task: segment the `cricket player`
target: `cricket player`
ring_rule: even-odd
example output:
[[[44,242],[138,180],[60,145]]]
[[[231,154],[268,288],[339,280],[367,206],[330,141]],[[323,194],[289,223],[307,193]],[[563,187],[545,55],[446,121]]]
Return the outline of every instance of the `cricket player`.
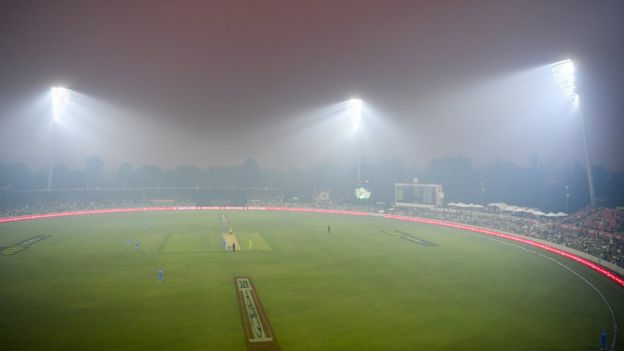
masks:
[[[159,282],[162,282],[164,278],[164,271],[161,269],[159,269],[157,274]]]
[[[140,244],[139,240],[137,240],[139,239],[135,240],[135,242],[134,246],[135,252],[139,250]]]
[[[600,337],[601,345],[601,349],[599,350],[607,350],[607,334],[605,330],[603,328],[601,331]]]

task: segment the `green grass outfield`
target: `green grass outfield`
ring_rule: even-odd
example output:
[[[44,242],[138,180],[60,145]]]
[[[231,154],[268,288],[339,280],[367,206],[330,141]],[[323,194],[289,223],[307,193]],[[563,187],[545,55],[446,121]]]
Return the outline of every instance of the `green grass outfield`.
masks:
[[[254,240],[255,252],[224,252],[217,211],[107,214],[0,224],[0,246],[9,246],[39,234],[52,236],[12,256],[0,256],[0,346],[7,350],[246,350],[232,276],[247,275],[252,278],[282,350],[594,350],[598,349],[600,328],[606,328],[611,339],[611,314],[596,292],[583,281],[555,263],[500,240],[448,228],[376,218],[304,213],[228,212],[229,222],[245,251],[248,239]],[[619,317],[624,318],[624,290],[588,269],[569,260],[556,257],[601,289]],[[380,231],[405,231],[436,246],[421,245]],[[128,239],[141,241],[139,253],[127,245]],[[159,284],[156,278],[159,267],[165,271],[165,281]],[[619,350],[624,345],[620,334]]]

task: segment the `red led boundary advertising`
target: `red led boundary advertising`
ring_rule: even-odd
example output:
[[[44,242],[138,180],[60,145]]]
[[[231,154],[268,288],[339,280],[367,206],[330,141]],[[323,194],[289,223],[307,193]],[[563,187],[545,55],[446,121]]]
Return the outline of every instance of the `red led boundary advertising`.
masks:
[[[246,210],[269,211],[294,212],[319,213],[358,216],[368,216],[370,213],[357,211],[305,208],[277,207],[222,207],[218,206],[202,207],[189,206],[187,207],[157,207],[123,208],[63,212],[59,213],[41,214],[4,218],[0,218],[0,223],[5,223],[41,219],[86,215],[114,213],[124,213],[149,211],[222,210]],[[503,233],[497,231],[445,221],[396,215],[383,215],[383,218],[411,222],[430,224],[470,231],[497,237],[530,245],[567,258],[577,262],[605,276],[620,286],[624,287],[624,279],[607,269],[591,261],[571,253],[531,240],[521,237]]]
[[[41,219],[45,219],[72,216],[89,215],[99,214],[122,213],[160,211],[177,211],[206,210],[248,210],[271,211],[294,212],[325,213],[358,216],[368,216],[368,212],[363,212],[343,210],[322,209],[308,208],[274,207],[254,207],[248,206],[242,207],[220,206],[187,206],[183,207],[151,207],[101,209],[74,211],[43,214],[39,214],[19,216],[4,218],[0,218],[0,223],[5,223]]]
[[[77,211],[63,212],[44,214],[27,215],[21,216],[4,218],[0,218],[0,223],[5,223],[41,219],[54,218],[71,216],[90,215],[96,214],[117,213],[135,212],[150,211],[165,211],[176,210],[176,207],[147,207],[143,208],[119,208],[109,209],[87,210]]]

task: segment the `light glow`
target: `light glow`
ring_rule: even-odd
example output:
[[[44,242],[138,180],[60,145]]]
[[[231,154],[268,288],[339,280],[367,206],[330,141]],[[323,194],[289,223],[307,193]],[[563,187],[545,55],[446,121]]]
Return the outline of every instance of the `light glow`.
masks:
[[[353,130],[356,131],[359,129],[361,123],[362,105],[362,100],[360,99],[353,98],[348,101],[348,105],[349,115],[351,122]]]
[[[575,79],[575,68],[574,63],[571,59],[567,59],[556,63],[552,65],[551,69],[554,76],[561,88],[564,93],[570,100],[572,104],[573,109],[577,109],[580,105],[580,101],[579,96],[577,93]]]
[[[60,123],[65,109],[68,103],[71,96],[71,90],[63,87],[53,87],[51,92],[52,96],[52,107],[53,121],[56,123]]]
[[[370,199],[371,195],[371,192],[367,189],[363,187],[359,187],[355,189],[355,195],[357,199],[364,200]]]

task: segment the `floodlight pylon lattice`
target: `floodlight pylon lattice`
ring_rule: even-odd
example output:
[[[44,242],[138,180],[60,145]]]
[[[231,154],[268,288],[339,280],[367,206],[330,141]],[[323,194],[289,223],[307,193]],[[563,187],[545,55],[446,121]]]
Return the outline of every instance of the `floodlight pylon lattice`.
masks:
[[[51,88],[52,108],[52,116],[53,126],[56,124],[60,124],[65,110],[71,96],[71,90],[61,87],[56,86]],[[53,141],[49,149],[48,179],[47,187],[48,191],[52,189],[53,181],[53,176],[52,172],[53,164]],[[52,136],[55,128],[51,128],[50,132]]]
[[[591,162],[583,112],[580,105],[580,99],[576,85],[576,78],[574,61],[570,59],[565,59],[551,65],[551,70],[561,89],[571,102],[573,110],[578,112],[580,116],[581,127],[583,139],[585,159],[591,207],[596,207],[596,201]]]

